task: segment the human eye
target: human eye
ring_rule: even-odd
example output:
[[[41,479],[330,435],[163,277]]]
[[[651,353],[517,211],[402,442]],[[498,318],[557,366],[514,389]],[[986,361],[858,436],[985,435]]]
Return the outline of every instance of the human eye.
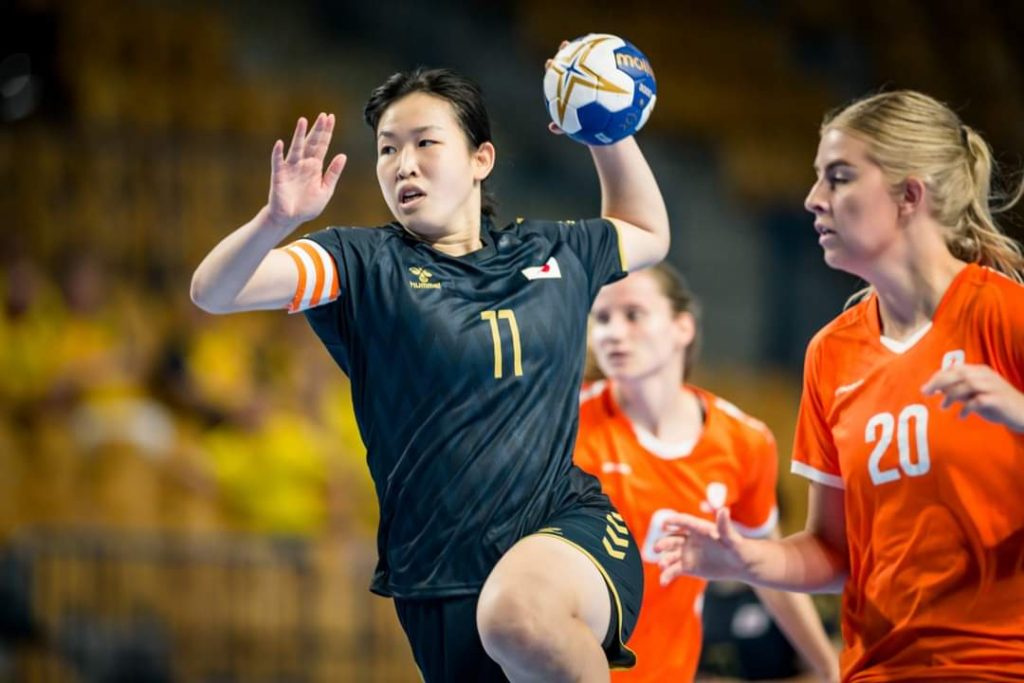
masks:
[[[438,141],[431,139],[423,139],[419,141],[419,147],[425,147],[432,146],[438,144]]]
[[[392,154],[395,152],[395,147],[391,145],[382,145],[379,151],[379,156],[384,156]]]
[[[638,308],[631,308],[626,311],[626,318],[629,322],[633,323],[638,321],[642,319],[644,315],[643,310]]]
[[[831,189],[835,190],[837,186],[845,184],[850,181],[850,177],[842,171],[831,171],[826,175],[826,179]]]

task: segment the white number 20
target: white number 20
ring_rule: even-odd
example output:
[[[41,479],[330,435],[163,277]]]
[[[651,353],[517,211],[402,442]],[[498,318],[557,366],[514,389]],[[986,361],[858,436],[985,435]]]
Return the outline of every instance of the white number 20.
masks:
[[[866,443],[876,443],[869,458],[868,468],[872,482],[877,486],[901,479],[900,471],[911,477],[922,476],[930,470],[930,457],[927,436],[928,412],[926,406],[919,404],[911,404],[900,411],[898,418],[887,412],[876,414],[868,420],[865,432]],[[895,431],[899,460],[899,468],[882,469],[880,462],[891,444]],[[911,443],[910,421],[914,421],[914,444]],[[916,444],[916,458],[913,456]]]

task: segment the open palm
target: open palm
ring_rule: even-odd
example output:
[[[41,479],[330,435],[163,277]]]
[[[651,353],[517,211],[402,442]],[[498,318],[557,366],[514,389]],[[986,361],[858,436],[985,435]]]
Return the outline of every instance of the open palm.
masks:
[[[272,168],[268,207],[273,220],[280,223],[297,225],[319,216],[332,196],[346,161],[345,154],[336,154],[324,172],[324,161],[332,136],[335,120],[334,115],[321,113],[307,133],[307,122],[304,117],[298,120],[288,152],[284,155],[284,144],[281,139],[275,143],[272,153]]]
[[[680,513],[667,518],[663,524],[663,530],[671,535],[659,540],[654,549],[660,553],[661,582],[664,586],[680,575],[691,575],[709,579],[744,580],[748,562],[743,553],[745,539],[733,528],[727,509],[717,511],[715,522]]]

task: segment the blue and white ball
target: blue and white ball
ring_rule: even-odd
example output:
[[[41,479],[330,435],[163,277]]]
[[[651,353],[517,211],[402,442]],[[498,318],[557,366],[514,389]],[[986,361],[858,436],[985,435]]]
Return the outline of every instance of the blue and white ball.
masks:
[[[654,73],[646,56],[628,41],[611,34],[589,34],[572,41],[557,53],[545,73],[544,90],[547,107],[553,122],[574,140],[589,145],[606,145],[614,143],[637,132],[647,121],[656,101],[656,83]]]

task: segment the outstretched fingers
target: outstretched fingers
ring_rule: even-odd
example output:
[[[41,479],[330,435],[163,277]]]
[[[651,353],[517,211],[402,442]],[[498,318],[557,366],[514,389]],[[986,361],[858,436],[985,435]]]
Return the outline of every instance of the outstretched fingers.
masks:
[[[666,518],[661,525],[661,531],[668,534],[655,542],[654,549],[659,555],[658,563],[661,570],[659,581],[663,586],[668,585],[673,580],[690,572],[693,568],[693,553],[689,545],[701,537],[712,538],[716,536],[715,524],[694,516],[683,513],[677,513]]]
[[[326,171],[323,178],[323,185],[329,192],[333,193],[347,161],[347,156],[343,154],[338,154],[333,158]]]
[[[331,140],[334,124],[334,116],[322,113],[321,112],[316,119],[305,141],[303,153],[303,158],[324,159]]]
[[[740,537],[731,523],[728,508],[717,510],[714,521],[680,513],[669,516],[661,523],[661,531],[668,535],[656,542],[654,548],[659,554],[660,581],[663,586],[682,575],[693,575],[708,578],[721,578],[739,575],[740,557],[738,544]]]
[[[272,175],[276,175],[284,163],[284,144],[283,140],[278,139],[275,143],[272,149],[271,162],[271,167]]]
[[[732,525],[729,508],[725,507],[719,509],[716,514],[715,529],[716,537],[727,547],[731,549],[735,546],[736,533]]]
[[[662,586],[666,586],[677,578],[691,573],[694,569],[693,554],[684,542],[674,549],[662,553],[658,561],[658,565],[660,569],[659,581]]]
[[[921,390],[924,395],[928,396],[936,394],[942,394],[944,398],[949,396],[951,392],[955,392],[958,387],[962,388],[966,386],[968,378],[966,365],[958,365],[950,368],[946,368],[936,371],[926,383],[922,386]],[[943,408],[948,407],[944,401]]]
[[[295,130],[288,151],[286,159],[288,163],[294,163],[301,159],[304,146],[307,127],[308,123],[305,117],[300,117],[297,122]]]
[[[716,539],[717,535],[716,524],[695,516],[683,513],[678,513],[666,517],[662,524],[662,531],[669,534],[687,535],[694,534]]]
[[[922,386],[921,392],[927,396],[938,394],[942,395],[941,409],[947,409],[955,403],[961,403],[971,407],[970,412],[977,409],[980,403],[984,402],[985,395],[997,389],[997,382],[993,381],[996,377],[988,366],[970,365],[960,365],[938,371]]]

